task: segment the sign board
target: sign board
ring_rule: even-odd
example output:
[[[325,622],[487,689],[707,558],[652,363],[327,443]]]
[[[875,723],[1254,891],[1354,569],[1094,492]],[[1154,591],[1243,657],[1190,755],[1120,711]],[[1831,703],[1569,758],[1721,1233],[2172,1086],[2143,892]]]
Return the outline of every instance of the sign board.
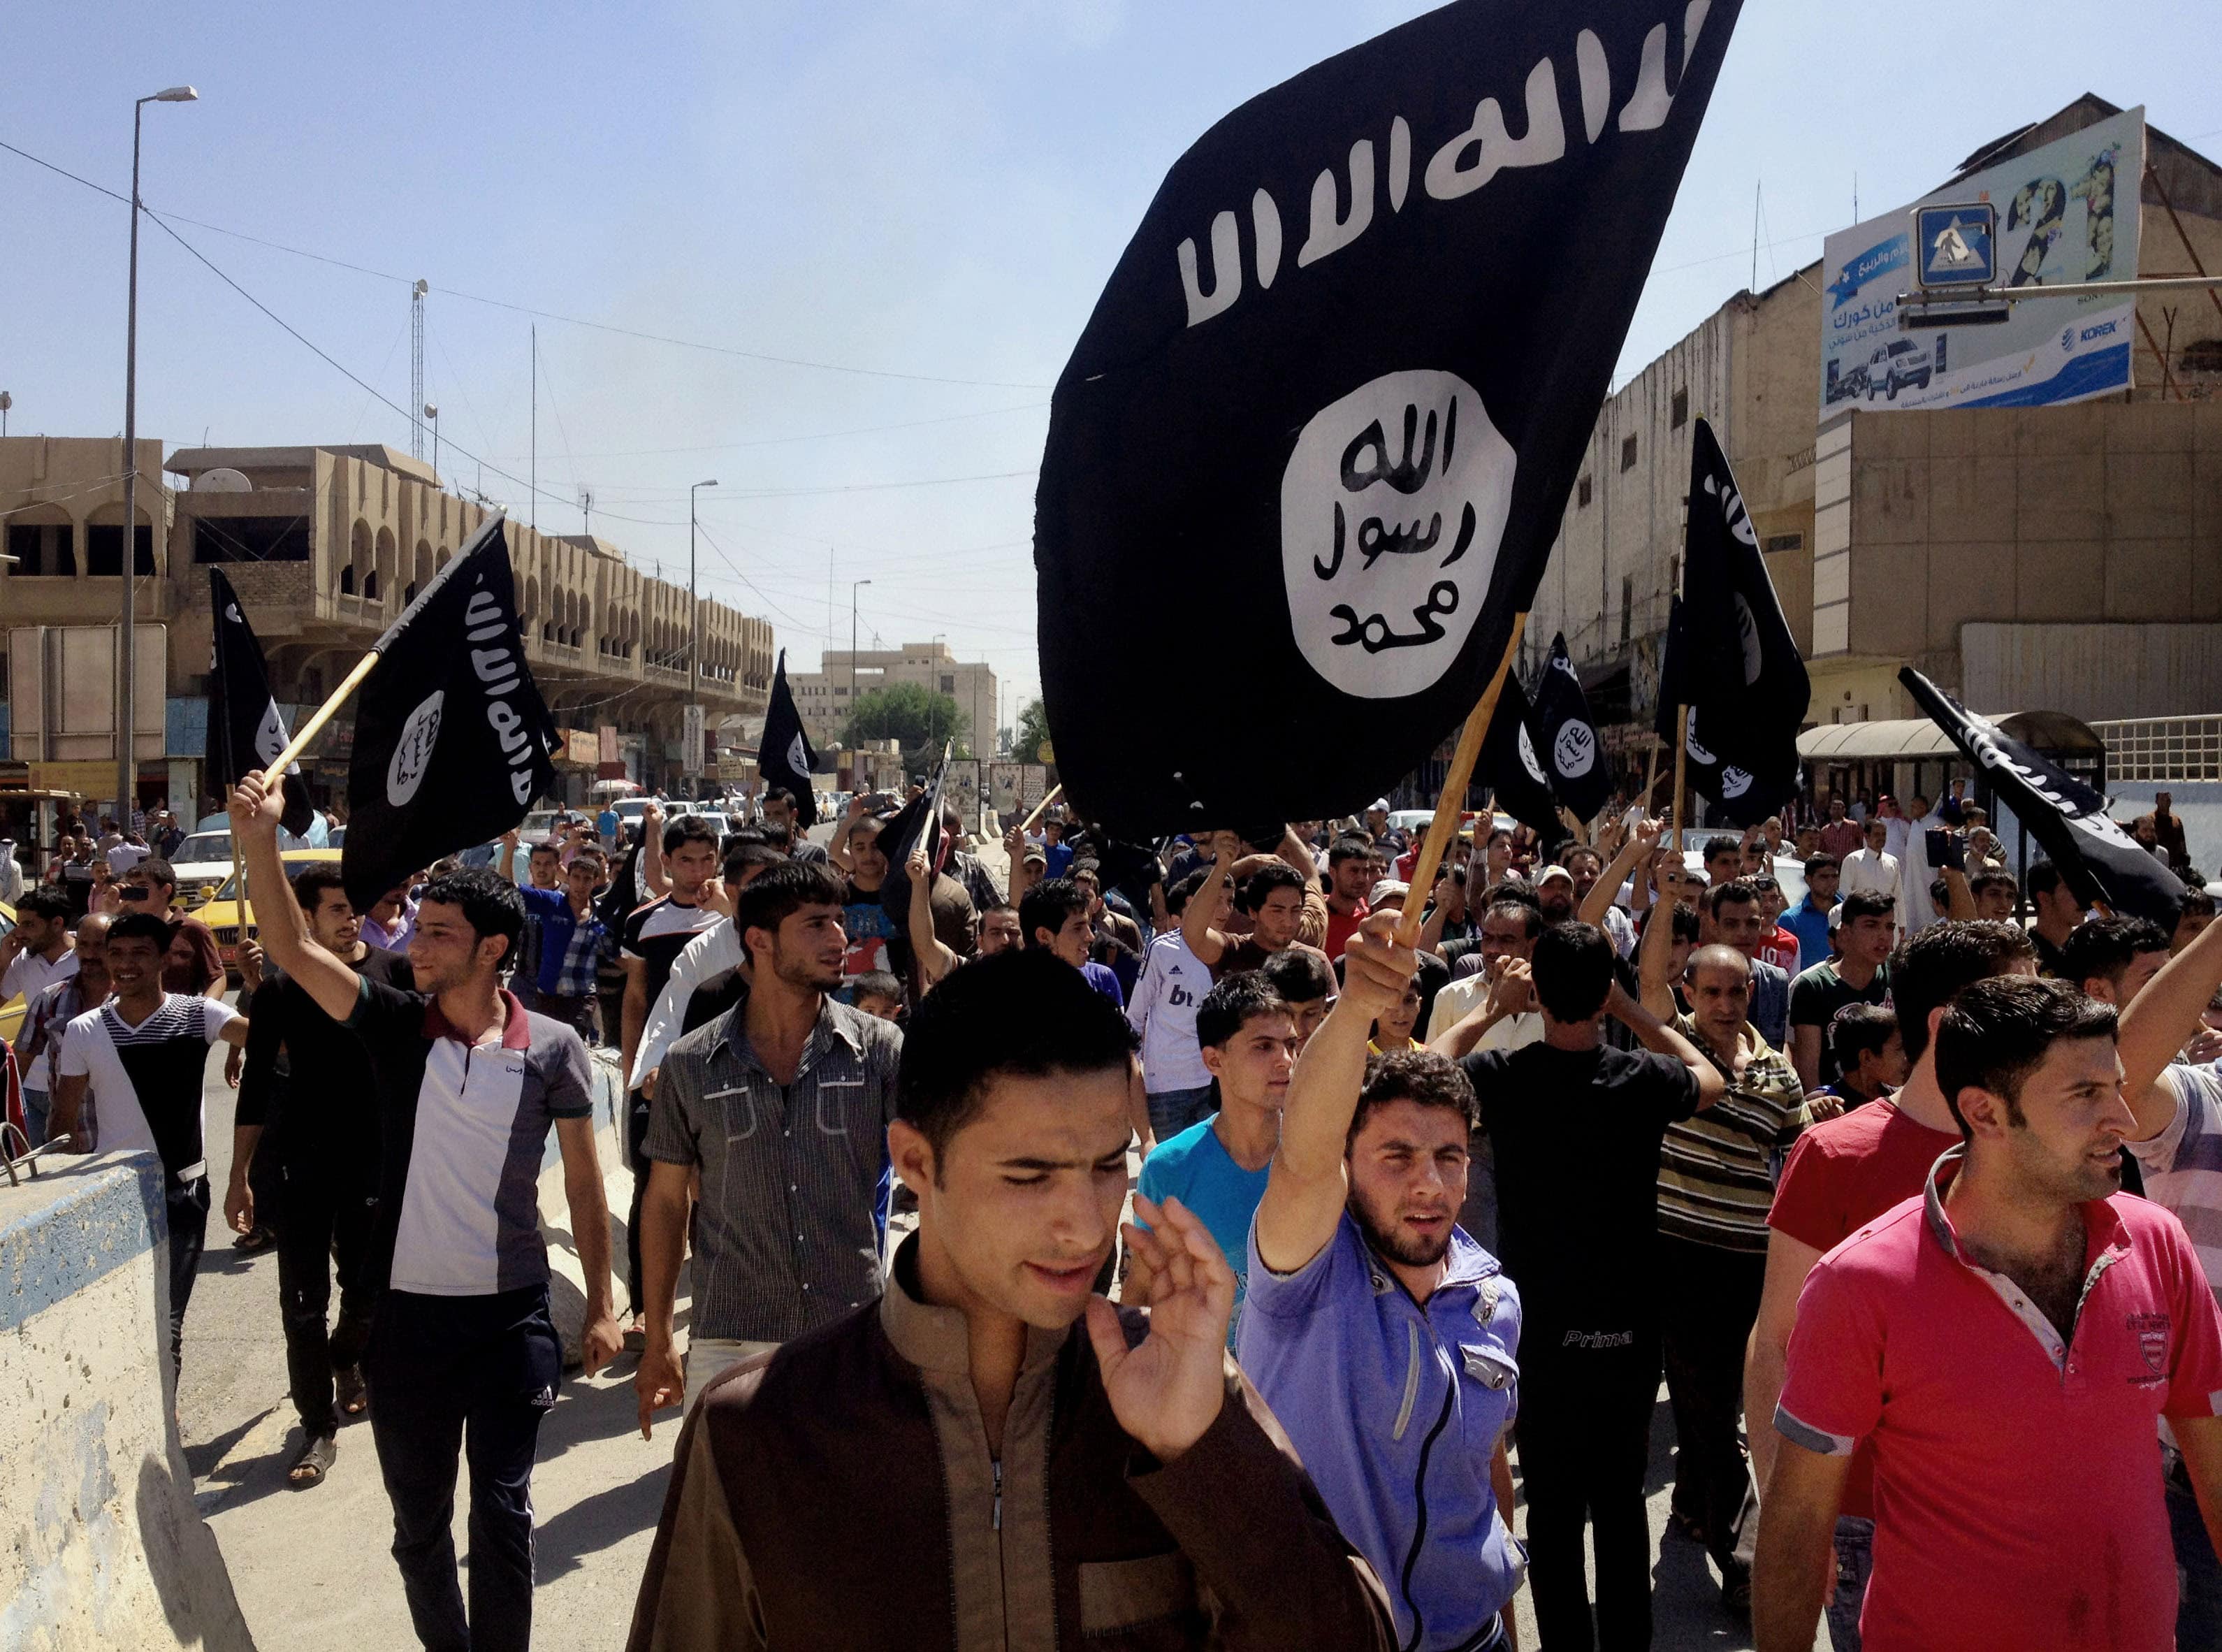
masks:
[[[1913,246],[1916,253],[1916,281],[1924,288],[1990,285],[1996,280],[1996,208],[1991,202],[1980,201],[1918,207],[1914,210]]]
[[[705,769],[705,721],[703,711],[699,704],[691,703],[684,708],[680,746],[683,769],[688,774],[699,774]]]
[[[2072,402],[2125,389],[2131,385],[2135,302],[2111,297],[2015,301],[2002,324],[1899,328],[1897,296],[1938,282],[1930,273],[1933,240],[1916,261],[1916,211],[1924,225],[1939,208],[1938,236],[1973,204],[1990,207],[1994,226],[1987,253],[1977,249],[1964,217],[1959,232],[1969,256],[1987,260],[1993,284],[2013,286],[2135,279],[2139,241],[2139,192],[2145,148],[2144,111],[2137,108],[1954,182],[1918,203],[1830,236],[1824,243],[1821,311],[1821,416],[1860,405],[1922,408],[2033,405]]]
[[[100,625],[14,627],[6,631],[10,707],[9,755],[19,760],[91,761],[105,758],[111,764],[108,783],[91,795],[104,798],[115,790],[117,626]],[[134,756],[141,759],[158,759],[165,756],[166,626],[159,623],[141,623],[135,628]]]
[[[600,745],[597,734],[574,729],[560,731],[562,738],[557,756],[559,762],[595,767],[600,761]]]
[[[28,785],[33,791],[54,791],[73,793],[90,798],[103,798],[114,792],[117,772],[113,761],[35,761],[29,763]]]

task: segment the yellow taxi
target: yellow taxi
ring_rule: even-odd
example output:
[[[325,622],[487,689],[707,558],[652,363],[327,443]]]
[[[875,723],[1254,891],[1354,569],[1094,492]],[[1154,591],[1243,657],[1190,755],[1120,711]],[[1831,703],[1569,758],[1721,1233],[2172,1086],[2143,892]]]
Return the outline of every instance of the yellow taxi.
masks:
[[[27,1010],[26,1002],[22,995],[19,994],[0,1006],[0,1040],[13,1045],[20,1032]],[[0,939],[3,939],[16,927],[16,911],[12,905],[0,901]]]
[[[212,930],[226,973],[235,984],[239,973],[235,956],[241,939],[241,916],[236,877],[226,877],[208,901],[191,910],[191,914]],[[314,864],[338,864],[342,858],[341,849],[311,849],[285,851],[280,854],[289,879],[297,876],[303,868]],[[250,939],[259,931],[259,924],[248,923],[246,927]]]

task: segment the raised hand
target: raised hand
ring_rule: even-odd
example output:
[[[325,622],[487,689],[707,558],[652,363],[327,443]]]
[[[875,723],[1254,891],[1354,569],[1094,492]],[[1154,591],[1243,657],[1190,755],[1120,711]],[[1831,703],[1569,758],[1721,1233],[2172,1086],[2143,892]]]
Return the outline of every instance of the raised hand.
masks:
[[[1158,1205],[1137,1195],[1134,1210],[1152,1228],[1125,1226],[1127,1241],[1144,1266],[1150,1325],[1143,1342],[1129,1348],[1115,1309],[1102,1297],[1091,1297],[1087,1309],[1089,1331],[1113,1413],[1123,1429],[1162,1463],[1178,1458],[1211,1426],[1226,1398],[1225,1347],[1235,1293],[1234,1274],[1202,1222],[1174,1198]],[[1130,1273],[1128,1299],[1136,1299]]]
[[[1397,945],[1395,935],[1401,914],[1386,912],[1367,917],[1353,935],[1345,952],[1345,983],[1339,1002],[1350,1003],[1353,1014],[1362,1011],[1370,1018],[1378,1018],[1398,1006],[1417,967],[1418,954],[1414,948]]]
[[[1666,829],[1666,823],[1659,818],[1646,818],[1638,823],[1635,830],[1635,839],[1646,851],[1656,851]]]
[[[1509,957],[1501,959],[1491,985],[1489,998],[1491,1015],[1508,1016],[1528,1012],[1535,1007],[1531,966],[1524,960]]]
[[[243,838],[260,834],[274,842],[284,808],[282,786],[269,785],[264,771],[253,771],[244,776],[228,799],[228,812],[235,832]]]

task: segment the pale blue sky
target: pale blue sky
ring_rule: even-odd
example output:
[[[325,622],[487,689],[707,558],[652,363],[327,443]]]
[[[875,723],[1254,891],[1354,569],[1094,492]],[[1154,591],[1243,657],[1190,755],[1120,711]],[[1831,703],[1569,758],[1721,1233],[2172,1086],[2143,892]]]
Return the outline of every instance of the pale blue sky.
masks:
[[[477,485],[454,443],[522,478],[529,444],[529,317],[461,293],[678,339],[917,379],[789,366],[542,319],[539,523],[575,532],[577,487],[594,489],[597,532],[684,576],[687,483],[709,476],[700,575],[709,590],[769,618],[799,669],[849,638],[849,581],[863,577],[862,631],[890,643],[941,635],[1005,677],[1007,718],[1036,687],[1030,530],[1049,386],[1166,166],[1220,113],[1314,61],[1427,8],[1382,0],[898,1],[778,8],[671,4],[112,5],[13,0],[0,72],[0,138],[120,191],[128,185],[131,99],[179,81],[198,86],[198,105],[148,107],[144,193],[149,205],[387,273],[386,280],[181,224],[207,257],[397,405],[408,401],[407,277],[430,280],[428,370],[450,484]],[[1823,234],[1851,222],[1854,174],[1867,216],[1933,187],[1973,148],[2091,90],[2213,151],[2222,136],[2208,5],[2169,0],[2110,9],[2055,0],[1935,0],[1919,9],[1749,0],[1621,364],[1623,377],[1685,331],[1750,277],[1754,184],[1766,191],[1761,284],[1817,255]],[[409,440],[406,424],[279,331],[156,229],[142,237],[140,430],[170,444]],[[121,205],[0,151],[0,386],[14,393],[10,431],[97,436],[121,430],[126,216]],[[485,492],[526,516],[525,488],[488,473]]]

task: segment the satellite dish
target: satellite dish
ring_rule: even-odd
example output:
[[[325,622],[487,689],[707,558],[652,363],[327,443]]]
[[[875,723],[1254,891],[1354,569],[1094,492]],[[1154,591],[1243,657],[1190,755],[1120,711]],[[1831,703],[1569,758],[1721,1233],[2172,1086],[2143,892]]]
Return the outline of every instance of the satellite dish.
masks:
[[[195,479],[191,491],[197,493],[247,493],[254,491],[249,479],[239,470],[227,468],[218,468],[205,472]]]

